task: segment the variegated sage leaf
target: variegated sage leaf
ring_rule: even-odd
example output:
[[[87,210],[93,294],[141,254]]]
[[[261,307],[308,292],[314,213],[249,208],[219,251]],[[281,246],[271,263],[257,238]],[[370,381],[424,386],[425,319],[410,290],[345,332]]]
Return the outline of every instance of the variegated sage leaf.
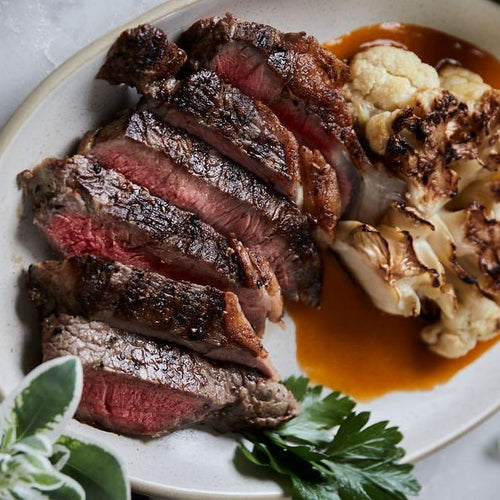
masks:
[[[126,500],[130,499],[130,487],[123,467],[119,460],[110,452],[95,444],[90,443],[68,436],[61,436],[58,442],[67,448],[70,452],[70,456],[62,472],[76,480],[84,489],[88,499]]]
[[[43,434],[52,440],[56,440],[60,435],[63,429],[75,412],[81,397],[82,385],[82,371],[81,364],[78,358],[73,356],[65,356],[45,363],[34,369],[23,381],[21,385],[14,394],[8,397],[0,406],[1,417],[0,422],[9,423],[15,427],[17,441],[36,434]]]

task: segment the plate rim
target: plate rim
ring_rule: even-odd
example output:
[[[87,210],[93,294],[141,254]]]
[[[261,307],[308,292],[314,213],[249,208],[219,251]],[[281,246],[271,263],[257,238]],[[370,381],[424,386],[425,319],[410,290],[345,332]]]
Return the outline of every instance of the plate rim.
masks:
[[[150,23],[164,19],[188,7],[203,3],[204,0],[165,0],[164,2],[114,28],[76,52],[54,70],[35,87],[12,114],[0,131],[0,160],[22,129],[24,124],[49,95],[77,71],[81,66],[90,61],[109,48],[112,43],[122,31],[143,23]],[[243,493],[231,493],[207,492],[176,487],[141,479],[128,474],[132,490],[149,495],[167,495],[174,500],[248,499],[273,500],[289,498],[285,492],[273,494],[257,493],[253,494]],[[500,410],[500,398],[499,401],[487,409],[467,424],[456,430],[445,435],[442,439],[427,447],[404,457],[404,461],[414,463],[424,459],[462,437]],[[496,0],[480,0],[484,3],[500,6]]]

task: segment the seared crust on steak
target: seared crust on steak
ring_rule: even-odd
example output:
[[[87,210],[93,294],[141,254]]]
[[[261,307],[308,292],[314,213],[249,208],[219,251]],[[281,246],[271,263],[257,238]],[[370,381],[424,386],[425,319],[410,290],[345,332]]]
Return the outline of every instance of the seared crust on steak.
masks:
[[[67,160],[47,159],[32,171],[21,172],[19,180],[25,191],[32,195],[35,222],[46,234],[53,246],[68,256],[89,253],[160,272],[173,279],[183,279],[236,293],[247,317],[259,333],[263,330],[266,315],[275,320],[281,318],[282,306],[277,280],[265,262],[249,253],[235,238],[226,238],[195,216],[151,195],[148,191],[128,181],[121,175],[103,168],[99,163],[80,156],[76,156]]]
[[[97,159],[101,164],[120,172],[132,181],[146,187],[154,194],[196,215],[222,233],[228,235],[233,234],[258,255],[262,255],[270,264],[277,276],[284,294],[292,300],[300,300],[313,305],[318,305],[321,290],[322,266],[320,255],[310,237],[310,224],[306,216],[285,198],[202,141],[158,119],[151,112],[141,111],[126,115],[85,138],[80,151]]]
[[[339,190],[336,173],[324,159],[320,160],[321,166],[321,176],[317,176],[318,160],[311,163],[299,161],[299,151],[296,137],[284,127],[271,109],[260,101],[248,96],[238,88],[224,81],[213,71],[203,69],[176,83],[172,80],[167,99],[144,99],[140,104],[140,109],[149,109],[174,126],[178,126],[199,137],[270,185],[300,206],[315,207],[314,213],[309,213],[319,228],[315,233],[332,238],[326,244],[330,244],[334,236],[333,230],[341,209]],[[108,77],[113,83],[133,81],[136,69],[130,68],[131,75],[125,74],[119,65],[117,73],[112,79],[109,74],[113,67],[108,68]],[[309,188],[305,193],[302,184],[310,184],[311,178],[316,180],[315,191],[331,194],[332,199],[326,199],[323,207]],[[331,56],[320,48],[315,40],[311,39],[319,58]],[[135,58],[140,61],[143,48],[138,44]],[[129,46],[127,52],[132,62],[134,47]],[[317,160],[320,155],[318,150],[313,153]],[[165,44],[171,44],[164,35]],[[304,200],[304,195],[314,197]],[[159,59],[158,65],[165,64]],[[146,98],[151,94],[145,92]],[[332,217],[332,209],[336,210]],[[106,62],[106,67],[112,63]]]
[[[217,72],[222,78],[243,90],[247,94],[268,104],[281,120],[304,144],[320,150],[330,164],[335,168],[345,209],[352,203],[360,188],[360,177],[357,169],[363,172],[371,167],[353,129],[353,124],[340,88],[349,76],[348,67],[343,62],[321,47],[316,39],[302,33],[284,33],[267,25],[235,19],[230,13],[224,16],[203,19],[195,23],[181,36],[179,44],[189,55],[193,69],[209,68]],[[333,176],[331,182],[337,182]]]
[[[210,358],[240,363],[259,370],[269,377],[275,377],[275,373],[259,338],[242,312],[237,296],[231,292],[223,292],[215,288],[171,280],[159,274],[147,272],[115,262],[99,259],[92,256],[79,256],[60,261],[53,260],[31,265],[28,274],[28,291],[31,299],[44,317],[56,313],[66,313],[107,322],[112,326],[185,346]]]
[[[341,197],[336,185],[329,180],[332,170],[322,154],[317,150],[312,151],[305,146],[301,146],[299,151],[302,170],[302,179],[304,194],[304,203],[303,210],[313,219],[315,223],[313,235],[315,240],[321,247],[326,248],[331,245],[335,238],[335,231],[341,212]]]
[[[247,430],[258,427],[272,427],[299,414],[299,407],[292,394],[280,383],[264,378],[249,370],[239,366],[218,364],[204,359],[192,352],[115,329],[103,323],[62,314],[48,317],[43,322],[43,358],[47,360],[66,355],[75,355],[80,358],[84,371],[84,389],[76,418],[116,432],[139,435],[156,435],[201,422],[209,422],[220,430]]]
[[[297,140],[280,122],[268,107],[244,94],[239,89],[225,82],[213,71],[203,70],[181,81],[169,101],[154,111],[172,125],[181,127],[204,140],[237,163],[250,171],[295,202],[299,202],[302,197]]]
[[[96,77],[105,80],[114,85],[124,83],[137,89],[139,93],[155,98],[163,98],[167,96],[172,83],[172,78],[179,70],[186,60],[186,54],[173,43],[169,42],[165,33],[160,29],[148,24],[145,24],[123,32],[109,50],[105,62]]]

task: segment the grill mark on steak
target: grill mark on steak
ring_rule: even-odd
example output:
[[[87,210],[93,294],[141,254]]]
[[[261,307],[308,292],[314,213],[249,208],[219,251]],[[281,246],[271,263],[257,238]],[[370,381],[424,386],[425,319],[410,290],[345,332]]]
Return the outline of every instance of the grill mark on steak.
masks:
[[[115,262],[104,260],[91,256],[83,257],[79,256],[60,261],[53,260],[31,265],[28,274],[28,292],[32,301],[44,317],[54,313],[67,313],[106,322],[114,327],[186,346],[210,358],[235,362],[257,369],[267,376],[276,378],[275,372],[260,341],[242,311],[237,296],[230,292],[223,292],[215,288],[171,280],[159,274],[147,272]]]
[[[160,272],[170,278],[186,280],[236,293],[246,315],[258,333],[262,333],[266,316],[279,321],[282,311],[281,297],[276,279],[265,261],[250,253],[235,238],[226,238],[195,216],[151,195],[148,191],[126,180],[122,175],[104,168],[98,163],[80,156],[65,160],[47,159],[32,171],[21,172],[19,180],[25,191],[32,195],[35,222],[45,233],[55,248],[68,256],[81,253],[93,254]]]
[[[310,240],[310,222],[295,206],[251,174],[242,169],[202,141],[163,122],[146,110],[125,115],[115,122],[94,133],[87,134],[79,151],[90,155],[107,167],[119,172],[132,181],[149,189],[153,194],[197,215],[221,232],[227,235],[234,233],[247,246],[268,260],[276,274],[284,294],[293,301],[298,299],[313,305],[319,305],[322,276],[322,264],[318,250]]]
[[[210,423],[218,429],[238,431],[261,427],[272,427],[299,414],[298,405],[292,395],[282,384],[262,377],[242,367],[211,362],[192,352],[115,329],[103,323],[62,314],[45,318],[43,322],[43,359],[47,360],[66,355],[75,355],[80,358],[84,371],[84,384],[82,398],[76,415],[78,419],[115,432],[138,435],[156,435],[201,422]]]
[[[214,70],[224,79],[254,98],[260,100],[269,105],[286,127],[293,131],[303,144],[319,149],[335,170],[339,181],[344,211],[353,202],[360,188],[360,171],[370,170],[371,166],[356,136],[348,109],[341,92],[341,87],[349,75],[348,67],[340,60],[321,47],[316,39],[302,33],[284,33],[267,25],[239,20],[228,13],[223,17],[216,17],[199,20],[180,36],[179,46],[188,52],[193,69],[208,68]]]
[[[148,24],[145,24],[123,32],[109,50],[106,60],[98,73],[97,78],[106,80],[114,85],[124,83],[137,89],[140,93],[156,98],[164,98],[168,95],[170,87],[176,82],[171,79],[179,70],[186,60],[186,54],[173,43],[169,42],[165,33],[160,29]]]

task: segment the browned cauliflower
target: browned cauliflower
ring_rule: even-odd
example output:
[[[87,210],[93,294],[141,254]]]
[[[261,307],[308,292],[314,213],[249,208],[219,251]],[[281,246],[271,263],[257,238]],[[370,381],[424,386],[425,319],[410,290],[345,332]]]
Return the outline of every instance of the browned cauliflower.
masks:
[[[342,221],[338,224],[337,237],[333,247],[339,257],[367,292],[376,306],[387,313],[405,316],[419,316],[431,302],[436,303],[449,316],[453,316],[457,310],[457,302],[453,289],[447,282],[445,271],[432,248],[426,240],[427,235],[434,230],[433,226],[403,205],[395,203],[390,208],[381,224],[376,227],[356,221]],[[413,228],[412,235],[408,229]]]
[[[435,321],[422,330],[422,337],[435,352],[446,357],[462,356],[475,346],[478,340],[488,339],[500,333],[500,92],[485,84],[480,76],[464,68],[449,66],[438,71],[423,63],[414,53],[393,47],[381,46],[368,49],[354,56],[351,66],[351,81],[346,84],[344,91],[359,132],[363,135],[373,155],[406,184],[406,202],[393,204],[379,221],[369,226],[359,221],[342,221],[338,227],[338,237],[333,248],[380,309],[403,316],[437,313]]]

